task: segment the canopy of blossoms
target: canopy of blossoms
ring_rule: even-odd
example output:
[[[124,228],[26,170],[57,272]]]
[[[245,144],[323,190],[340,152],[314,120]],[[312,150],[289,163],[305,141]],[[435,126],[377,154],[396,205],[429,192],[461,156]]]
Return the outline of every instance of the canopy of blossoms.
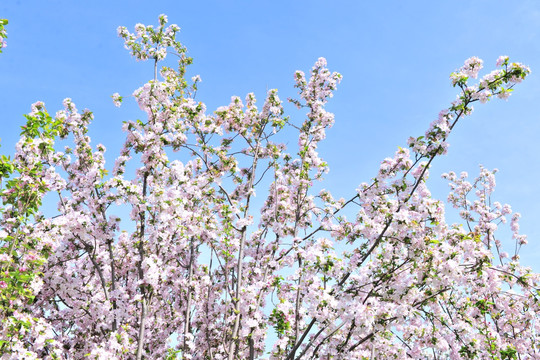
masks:
[[[104,145],[93,145],[87,133],[94,115],[88,110],[80,112],[69,98],[53,117],[41,102],[33,104],[13,159],[3,157],[0,166],[2,206],[0,221],[0,353],[7,359],[396,359],[539,359],[539,276],[519,264],[519,249],[528,241],[519,232],[519,214],[492,198],[496,172],[481,168],[479,176],[470,180],[467,174],[444,173],[452,188],[447,203],[459,210],[463,224],[446,223],[444,201],[433,198],[425,183],[433,160],[447,152],[447,141],[454,127],[473,112],[472,104],[506,97],[531,71],[525,66],[500,56],[493,71],[476,80],[484,62],[474,56],[450,76],[458,98],[439,114],[422,136],[413,137],[390,158],[384,159],[371,182],[358,184],[348,199],[335,199],[328,190],[313,191],[329,168],[316,150],[335,120],[325,108],[342,76],[327,69],[326,59],[319,58],[307,76],[299,70],[293,75],[299,98],[289,100],[304,116],[300,121],[287,116],[277,90],[271,89],[260,104],[252,93],[210,113],[195,96],[200,78],[185,79],[185,69],[192,61],[176,38],[179,26],[167,26],[167,17],[161,14],[158,27],[136,24],[134,34],[122,27],[117,31],[134,58],[154,62],[154,78],[132,93],[145,115],[143,120],[123,122],[125,138],[121,152],[108,172]],[[59,215],[48,218],[37,212],[44,194],[57,194]],[[508,222],[516,245],[511,253],[503,249],[497,230]],[[171,52],[179,58],[177,69],[158,66]],[[277,140],[283,132],[298,139],[292,150]],[[125,98],[115,93],[112,100],[119,106]],[[73,144],[59,151],[58,140]],[[128,216],[119,217],[120,209],[128,209]]]

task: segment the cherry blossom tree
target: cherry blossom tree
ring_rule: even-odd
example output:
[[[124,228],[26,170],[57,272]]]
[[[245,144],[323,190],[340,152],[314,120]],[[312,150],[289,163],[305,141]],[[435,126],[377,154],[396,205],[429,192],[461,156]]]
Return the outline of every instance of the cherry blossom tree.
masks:
[[[506,99],[530,69],[503,56],[498,59],[495,70],[475,81],[484,62],[473,56],[451,76],[452,85],[459,91],[457,99],[432,122],[423,136],[413,137],[390,158],[384,159],[372,182],[359,184],[348,199],[335,199],[328,190],[313,191],[329,168],[316,150],[335,120],[325,108],[342,77],[328,70],[325,59],[319,58],[307,76],[299,70],[293,75],[299,98],[288,100],[304,114],[301,122],[285,115],[277,90],[270,90],[259,106],[254,94],[231,98],[231,103],[210,113],[195,97],[200,78],[186,79],[186,68],[192,61],[176,38],[179,28],[161,14],[158,27],[136,24],[134,34],[122,26],[117,31],[134,58],[154,61],[154,78],[132,93],[146,118],[123,123],[126,139],[111,171],[106,169],[104,145],[92,145],[87,133],[93,117],[91,111],[80,111],[70,99],[64,100],[64,108],[51,117],[42,102],[33,105],[13,160],[3,159],[2,178],[10,179],[2,191],[3,208],[0,238],[3,279],[14,282],[15,267],[34,274],[29,283],[19,283],[31,295],[8,310],[2,289],[2,334],[10,336],[0,347],[6,358],[101,359],[260,359],[540,359],[538,346],[539,276],[519,264],[519,249],[528,241],[519,232],[519,214],[492,198],[496,172],[481,168],[479,176],[470,182],[467,174],[444,173],[452,188],[447,203],[459,210],[464,224],[448,224],[445,219],[445,203],[432,197],[426,183],[432,161],[447,152],[447,139],[460,120],[473,112],[473,102],[484,103],[494,97]],[[46,192],[58,194],[58,215],[49,219],[36,211]],[[512,254],[504,250],[497,229],[508,221],[516,246]],[[289,149],[276,139],[287,132],[297,135],[297,145]],[[158,66],[171,53],[179,59],[177,69]],[[72,141],[73,145],[59,152],[56,140]],[[13,319],[26,316],[28,325],[17,326]],[[113,100],[120,107],[124,97],[114,93]],[[21,212],[30,202],[32,211]],[[130,216],[118,216],[127,208]]]

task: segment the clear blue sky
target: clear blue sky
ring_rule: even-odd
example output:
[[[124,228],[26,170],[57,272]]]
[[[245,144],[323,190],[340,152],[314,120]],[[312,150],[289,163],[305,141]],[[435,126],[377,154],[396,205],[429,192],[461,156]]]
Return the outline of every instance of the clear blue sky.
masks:
[[[42,99],[53,114],[61,107],[62,98],[71,97],[80,109],[90,108],[96,116],[90,134],[94,142],[107,145],[110,167],[121,143],[121,121],[143,117],[133,104],[115,108],[110,97],[115,91],[126,96],[152,77],[152,64],[133,61],[115,32],[120,24],[132,30],[135,23],[156,24],[158,15],[164,13],[182,28],[180,38],[195,61],[189,75],[200,74],[203,80],[198,96],[211,110],[228,103],[231,95],[243,96],[252,90],[261,100],[268,88],[278,88],[282,99],[294,95],[293,74],[297,68],[307,72],[319,56],[327,57],[330,69],[342,73],[344,79],[328,108],[336,114],[336,123],[319,151],[332,167],[324,186],[338,196],[349,196],[360,183],[374,176],[381,160],[406,144],[407,136],[423,134],[429,123],[456,97],[447,76],[471,55],[484,59],[486,70],[490,71],[499,55],[509,55],[511,59],[528,64],[533,72],[526,82],[519,85],[509,101],[493,101],[485,105],[477,104],[475,113],[460,124],[450,138],[449,155],[436,161],[429,181],[437,197],[446,197],[447,188],[438,175],[446,171],[478,173],[478,165],[500,169],[495,199],[512,204],[513,209],[522,213],[522,231],[529,235],[529,245],[522,250],[522,261],[540,272],[540,190],[540,140],[540,1],[461,0],[443,1],[280,1],[117,1],[3,0],[0,4],[0,18],[8,18],[8,46],[0,56],[0,121],[1,153],[12,153],[23,119],[22,114],[29,112],[31,103]]]

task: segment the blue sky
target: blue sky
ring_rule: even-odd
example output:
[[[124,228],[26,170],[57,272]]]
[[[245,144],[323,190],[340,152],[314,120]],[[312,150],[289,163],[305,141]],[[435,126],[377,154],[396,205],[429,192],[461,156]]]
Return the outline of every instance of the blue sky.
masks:
[[[152,77],[152,64],[133,60],[115,33],[120,24],[132,30],[135,23],[156,24],[158,15],[164,13],[182,28],[179,37],[195,60],[187,75],[201,74],[198,99],[206,103],[210,111],[229,102],[231,96],[254,92],[261,101],[267,89],[278,87],[281,99],[294,95],[293,74],[296,69],[308,71],[319,56],[327,57],[330,70],[341,72],[343,80],[329,106],[337,121],[319,151],[331,166],[324,186],[338,196],[350,196],[358,184],[373,177],[382,159],[393,154],[398,146],[405,146],[407,137],[421,135],[436,115],[456,97],[448,76],[472,55],[484,59],[486,71],[491,71],[499,55],[509,55],[511,59],[529,65],[533,72],[526,82],[518,86],[508,102],[495,100],[485,105],[477,104],[475,113],[460,123],[450,138],[449,154],[435,162],[429,182],[435,195],[445,199],[448,187],[439,178],[441,173],[452,170],[478,174],[478,164],[499,169],[495,199],[509,204],[522,214],[522,231],[529,235],[529,245],[522,250],[522,261],[540,272],[540,231],[537,225],[540,218],[539,166],[540,124],[540,3],[536,1],[459,0],[447,1],[185,1],[117,1],[3,0],[0,5],[0,18],[8,18],[8,46],[0,56],[0,122],[1,154],[12,153],[21,126],[32,102],[43,100],[52,114],[60,109],[63,98],[71,97],[80,109],[89,108],[96,116],[90,134],[94,142],[107,145],[110,165],[121,144],[122,134],[120,128],[122,121],[144,116],[130,99],[121,109],[115,108],[110,97],[116,91],[125,97]]]

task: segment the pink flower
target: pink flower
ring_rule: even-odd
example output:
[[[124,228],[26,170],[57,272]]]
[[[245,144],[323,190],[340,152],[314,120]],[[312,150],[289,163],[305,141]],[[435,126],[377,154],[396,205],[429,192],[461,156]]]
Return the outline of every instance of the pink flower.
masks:
[[[117,107],[120,107],[123,99],[123,97],[118,94],[120,93],[115,93],[110,97],[112,97],[114,105]]]
[[[468,76],[476,79],[478,75],[479,69],[480,71],[483,67],[483,61],[477,57],[471,57],[465,61],[465,63],[461,70],[464,73]]]
[[[496,64],[496,66],[501,66],[506,63],[508,62],[509,58],[508,56],[501,56],[497,59]]]

